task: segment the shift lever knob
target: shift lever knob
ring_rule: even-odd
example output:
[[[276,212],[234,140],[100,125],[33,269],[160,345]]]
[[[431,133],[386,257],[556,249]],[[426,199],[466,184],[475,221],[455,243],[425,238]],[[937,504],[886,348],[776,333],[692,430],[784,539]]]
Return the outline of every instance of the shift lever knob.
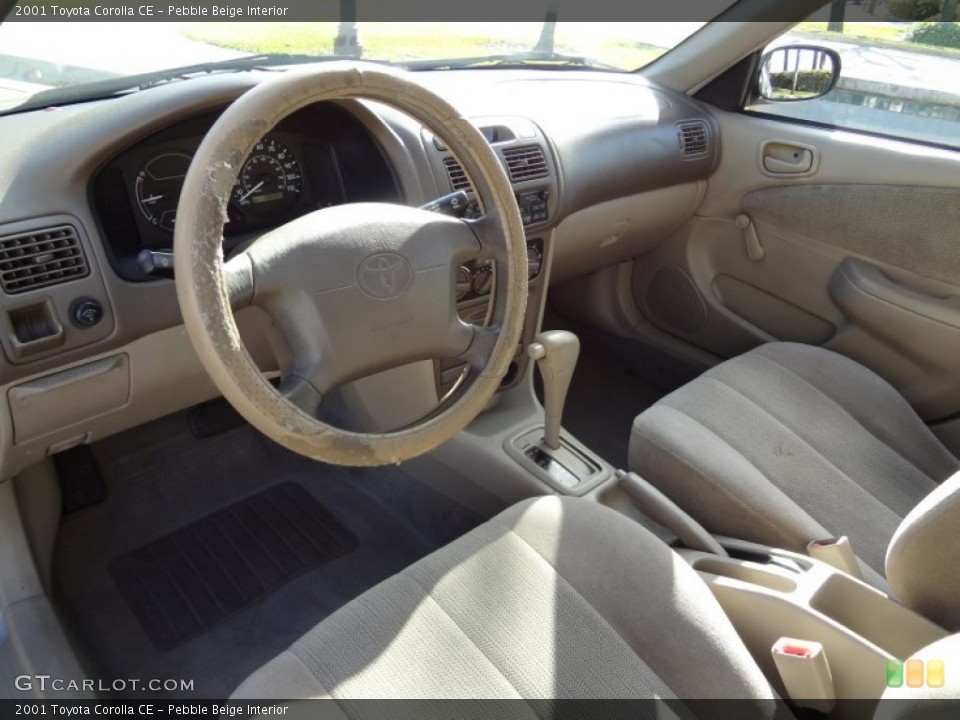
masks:
[[[545,426],[544,445],[557,451],[560,447],[560,436],[561,422],[564,404],[579,354],[580,344],[577,336],[570,332],[556,330],[544,332],[536,336],[527,350],[529,357],[537,361],[543,381],[545,416]]]

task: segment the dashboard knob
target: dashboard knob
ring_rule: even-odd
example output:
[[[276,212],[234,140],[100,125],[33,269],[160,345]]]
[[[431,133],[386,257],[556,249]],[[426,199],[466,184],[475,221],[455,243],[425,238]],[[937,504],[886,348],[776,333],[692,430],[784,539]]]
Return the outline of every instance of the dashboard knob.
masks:
[[[528,280],[533,280],[540,274],[543,260],[541,251],[536,246],[531,244],[527,248]]]
[[[74,302],[71,311],[71,317],[74,323],[83,328],[89,328],[98,324],[102,318],[104,313],[102,305],[97,300],[89,299],[82,299]]]

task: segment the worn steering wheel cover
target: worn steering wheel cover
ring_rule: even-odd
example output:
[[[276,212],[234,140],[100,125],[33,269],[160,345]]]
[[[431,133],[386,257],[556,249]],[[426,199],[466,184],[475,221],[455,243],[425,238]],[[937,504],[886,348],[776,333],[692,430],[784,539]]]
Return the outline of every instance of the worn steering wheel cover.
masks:
[[[312,71],[290,71],[261,83],[236,100],[217,120],[195,154],[181,192],[174,237],[176,288],[185,326],[201,362],[220,391],[245,419],[273,440],[294,452],[329,463],[353,466],[374,466],[401,462],[429,452],[461,431],[485,408],[506,373],[521,335],[527,297],[525,236],[512,188],[495,154],[478,130],[448,103],[395,71],[361,63],[332,63]],[[332,427],[308,415],[278,392],[264,377],[243,345],[233,316],[223,270],[222,233],[229,196],[240,168],[257,142],[283,118],[310,104],[323,100],[369,99],[382,102],[405,112],[440,136],[471,176],[486,213],[496,219],[505,242],[501,264],[507,281],[498,283],[494,314],[502,329],[483,371],[477,375],[461,396],[446,409],[413,426],[390,433],[354,433]]]

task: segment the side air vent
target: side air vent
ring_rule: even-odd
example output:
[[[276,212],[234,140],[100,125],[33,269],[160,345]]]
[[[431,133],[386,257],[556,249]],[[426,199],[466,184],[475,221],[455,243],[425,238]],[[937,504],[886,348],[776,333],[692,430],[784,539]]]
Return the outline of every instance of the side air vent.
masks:
[[[68,224],[41,230],[0,237],[0,286],[6,294],[14,294],[58,284],[88,275],[89,269],[76,230]]]
[[[706,155],[709,151],[709,137],[707,125],[702,121],[691,121],[678,124],[677,129],[680,154],[687,158],[697,158]]]
[[[470,181],[464,170],[458,161],[452,157],[448,157],[444,159],[444,164],[451,187],[455,191],[463,190],[472,191],[472,186]]]
[[[515,183],[543,178],[549,176],[549,171],[542,149],[538,146],[524,146],[526,147],[504,149],[503,153],[509,177]]]

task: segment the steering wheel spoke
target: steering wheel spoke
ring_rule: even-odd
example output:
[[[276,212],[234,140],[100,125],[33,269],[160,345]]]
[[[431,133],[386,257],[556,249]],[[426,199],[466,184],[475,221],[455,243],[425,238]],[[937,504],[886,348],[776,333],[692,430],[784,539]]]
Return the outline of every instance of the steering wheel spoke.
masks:
[[[315,419],[323,403],[324,396],[310,381],[296,375],[290,374],[281,380],[279,390],[285,399],[313,418]]]
[[[496,344],[500,337],[501,330],[500,326],[489,326],[485,327],[473,325],[467,325],[471,338],[469,345],[457,355],[457,359],[467,362],[473,372],[480,373],[485,371]]]
[[[480,246],[479,255],[486,258],[491,258],[500,263],[506,262],[507,250],[500,239],[502,225],[500,217],[494,210],[489,210],[479,218],[461,220],[468,227],[476,238]]]
[[[321,397],[345,382],[341,372],[341,365],[334,361],[335,355],[327,322],[314,298],[300,288],[288,287],[255,294],[252,303],[266,312],[286,342],[292,355],[288,376],[309,384]],[[291,385],[291,397],[298,397],[295,386]]]
[[[245,253],[241,253],[224,264],[223,271],[223,280],[232,309],[236,311],[251,304],[254,296],[254,276],[253,267],[249,256]]]

